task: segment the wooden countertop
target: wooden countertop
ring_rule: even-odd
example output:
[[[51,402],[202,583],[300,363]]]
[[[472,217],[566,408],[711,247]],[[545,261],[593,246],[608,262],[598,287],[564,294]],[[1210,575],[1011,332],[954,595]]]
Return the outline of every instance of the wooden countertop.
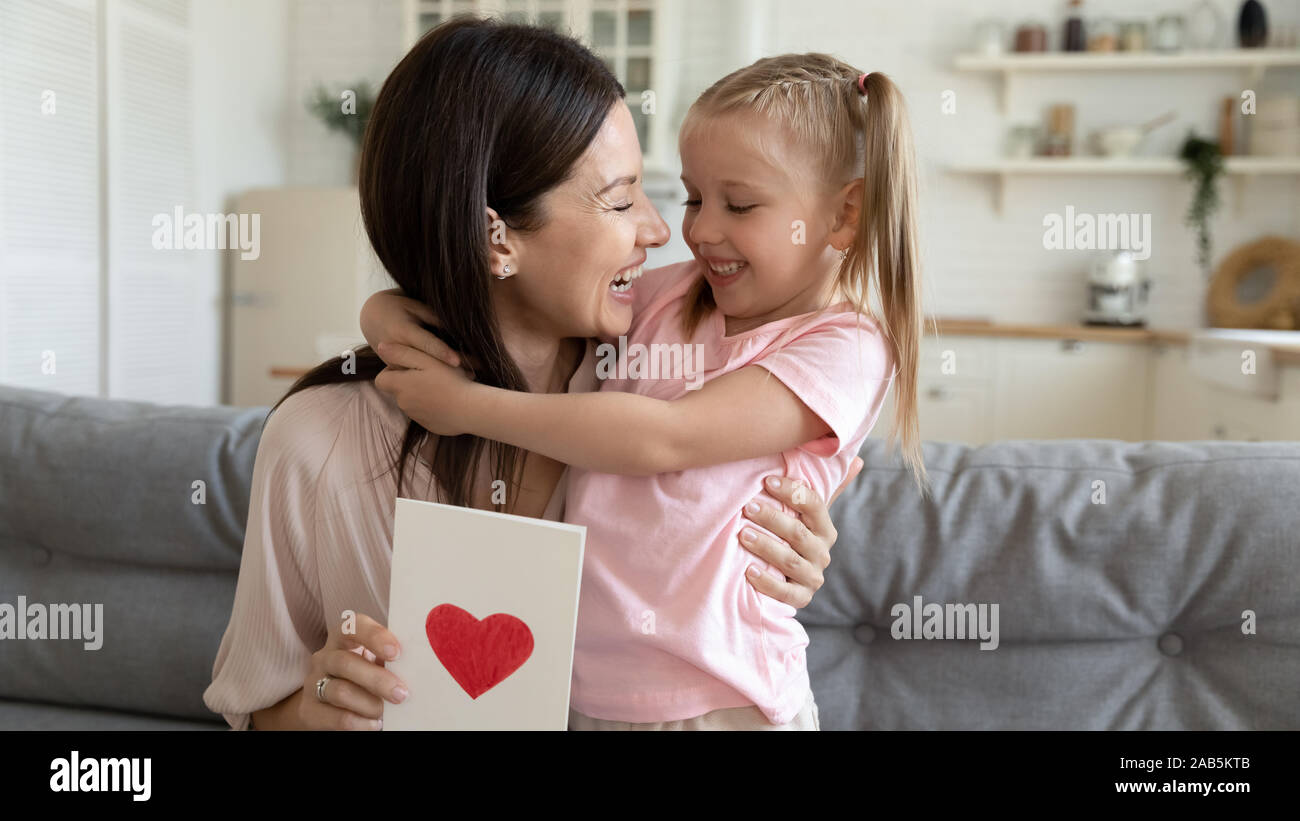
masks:
[[[1116,327],[1075,324],[1053,324],[1041,325],[994,322],[986,319],[953,317],[934,317],[935,324],[940,335],[981,336],[1008,338],[1050,339],[1128,343],[1158,343],[1186,345],[1193,335],[1191,330],[1162,329],[1146,327]],[[1277,364],[1300,366],[1300,346],[1266,344]]]
[[[985,319],[946,317],[934,317],[939,334],[1047,339],[1074,339],[1082,341],[1133,342],[1167,342],[1185,345],[1190,335],[1188,331],[1150,329],[1146,327],[1116,327],[1075,324],[1057,324],[1041,325],[995,322]]]
[[[1130,328],[1071,324],[1047,324],[1043,325],[995,322],[987,319],[955,317],[935,317],[934,321],[940,335],[999,337],[1006,338],[1049,339],[1128,343],[1156,343],[1186,345],[1192,336],[1191,330],[1162,329],[1145,327]],[[1276,364],[1300,367],[1300,345],[1292,346],[1269,344],[1264,346],[1270,351]],[[272,378],[295,379],[308,371],[306,367],[274,366],[270,370]],[[927,334],[931,330],[927,322]]]

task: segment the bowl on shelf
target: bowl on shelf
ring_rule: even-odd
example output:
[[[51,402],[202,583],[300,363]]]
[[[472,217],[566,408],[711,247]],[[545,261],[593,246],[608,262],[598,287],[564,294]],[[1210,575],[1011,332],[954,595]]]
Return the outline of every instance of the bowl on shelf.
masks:
[[[1092,133],[1093,148],[1099,154],[1106,157],[1130,157],[1145,137],[1145,133],[1141,128],[1134,126],[1120,126],[1100,129]]]
[[[1170,111],[1146,123],[1135,126],[1115,126],[1098,129],[1091,134],[1094,151],[1105,157],[1131,157],[1148,133],[1174,118],[1175,113]]]

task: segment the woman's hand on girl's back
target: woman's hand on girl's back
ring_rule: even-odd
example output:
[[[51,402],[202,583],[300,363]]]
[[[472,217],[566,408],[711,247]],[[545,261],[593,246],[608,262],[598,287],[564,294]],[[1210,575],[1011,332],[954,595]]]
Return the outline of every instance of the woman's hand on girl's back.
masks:
[[[824,571],[830,562],[830,550],[838,536],[829,514],[829,505],[806,483],[787,477],[768,477],[763,490],[794,510],[794,514],[786,513],[756,498],[746,505],[742,515],[779,537],[775,538],[754,528],[743,527],[740,536],[742,546],[783,573],[781,578],[755,567],[747,573],[748,582],[759,592],[796,608],[805,608],[824,582]],[[831,498],[832,503],[864,466],[861,458],[855,456],[846,478]]]

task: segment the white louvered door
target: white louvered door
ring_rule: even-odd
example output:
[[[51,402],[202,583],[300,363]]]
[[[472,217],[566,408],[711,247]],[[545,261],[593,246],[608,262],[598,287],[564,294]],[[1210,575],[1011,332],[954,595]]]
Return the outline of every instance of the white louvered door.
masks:
[[[93,0],[3,0],[0,11],[0,383],[73,394],[94,395],[102,393],[100,190],[99,135],[100,98],[97,59],[97,8]]]
[[[198,346],[196,312],[214,307],[197,305],[197,250],[155,249],[152,244],[154,215],[172,215],[178,205],[188,215],[195,207],[191,102],[192,77],[188,0],[112,0],[105,5],[106,73],[109,229],[108,262],[108,393],[111,397],[175,403],[202,393],[205,369],[191,359]]]
[[[3,0],[0,4],[0,383],[61,392],[173,403],[204,394],[213,364],[192,362],[201,312],[212,312],[196,285],[197,251],[153,249],[153,218],[155,214],[193,213],[195,196],[190,0]]]

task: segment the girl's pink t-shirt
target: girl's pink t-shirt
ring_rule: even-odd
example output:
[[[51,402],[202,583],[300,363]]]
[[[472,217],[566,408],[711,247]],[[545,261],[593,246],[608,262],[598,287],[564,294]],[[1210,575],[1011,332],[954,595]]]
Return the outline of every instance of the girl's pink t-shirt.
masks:
[[[740,513],[770,474],[801,478],[826,500],[838,487],[879,414],[896,370],[880,326],[843,305],[781,320],[735,336],[725,336],[724,316],[715,310],[701,322],[686,348],[680,318],[688,288],[702,274],[693,260],[650,272],[639,282],[635,319],[624,342],[597,349],[597,373],[605,377],[600,388],[673,400],[716,377],[752,364],[764,368],[788,387],[827,424],[832,433],[783,453],[734,463],[649,476],[624,476],[571,469],[565,520],[588,527],[571,686],[571,707],[589,717],[618,721],[649,722],[680,720],[723,708],[756,705],[774,725],[787,723],[799,712],[809,691],[805,654],[808,638],[792,607],[757,592],[743,576],[750,564],[777,575],[780,571],[743,548],[737,539],[742,526],[759,527]],[[746,425],[746,408],[736,407],[733,425]],[[624,352],[618,367],[611,367],[613,351]],[[781,506],[773,497],[761,492],[765,504]]]

